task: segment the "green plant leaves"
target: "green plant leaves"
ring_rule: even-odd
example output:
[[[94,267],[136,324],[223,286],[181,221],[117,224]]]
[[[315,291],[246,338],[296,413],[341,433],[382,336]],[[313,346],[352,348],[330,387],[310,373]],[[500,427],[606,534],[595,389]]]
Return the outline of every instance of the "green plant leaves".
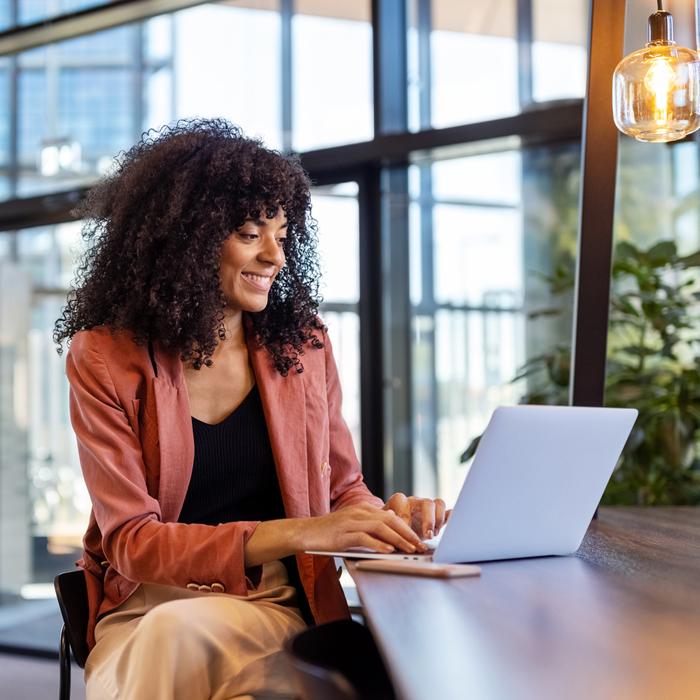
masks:
[[[613,259],[606,392],[606,405],[638,408],[639,416],[603,499],[606,504],[700,504],[700,297],[700,283],[687,271],[700,267],[700,250],[680,258],[674,241],[662,240],[644,250],[627,241],[618,242]],[[568,403],[571,352],[569,345],[559,345],[550,351],[529,359],[512,381],[528,380],[528,391],[521,397],[521,403],[563,405]],[[574,285],[574,260],[568,265],[558,265],[553,275],[544,277],[553,295],[571,291]],[[563,309],[545,308],[529,313],[531,319],[555,315]],[[479,440],[477,436],[460,458],[464,462],[474,455]]]

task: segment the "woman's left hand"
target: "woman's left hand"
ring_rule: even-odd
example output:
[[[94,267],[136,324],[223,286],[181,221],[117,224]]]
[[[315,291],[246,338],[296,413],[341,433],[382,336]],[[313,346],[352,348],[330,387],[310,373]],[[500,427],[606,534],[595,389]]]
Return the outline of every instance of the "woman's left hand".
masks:
[[[452,511],[447,511],[445,502],[441,499],[430,499],[415,497],[408,497],[402,493],[394,493],[386,502],[383,509],[392,511],[400,517],[423,539],[429,539],[437,535],[442,527],[449,517]]]

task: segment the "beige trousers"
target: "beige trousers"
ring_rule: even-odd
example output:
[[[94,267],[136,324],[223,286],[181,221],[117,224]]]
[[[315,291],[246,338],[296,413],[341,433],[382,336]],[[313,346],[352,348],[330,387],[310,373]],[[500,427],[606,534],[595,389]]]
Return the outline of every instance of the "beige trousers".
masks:
[[[294,694],[282,646],[285,640],[306,627],[297,606],[297,592],[289,583],[286,569],[279,560],[264,565],[261,583],[257,591],[246,597],[217,593],[208,593],[154,584],[141,584],[127,600],[97,623],[95,631],[96,645],[90,653],[85,668],[87,700],[238,700],[271,693]]]

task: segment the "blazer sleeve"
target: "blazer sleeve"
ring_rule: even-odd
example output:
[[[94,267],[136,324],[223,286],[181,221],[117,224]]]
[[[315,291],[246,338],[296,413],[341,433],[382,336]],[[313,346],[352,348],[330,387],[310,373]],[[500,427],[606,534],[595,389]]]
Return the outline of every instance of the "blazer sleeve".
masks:
[[[254,587],[250,578],[258,578],[258,566],[245,571],[244,546],[259,522],[232,522],[216,526],[162,522],[159,502],[148,493],[140,443],[129,422],[104,357],[87,332],[77,334],[71,344],[65,365],[70,387],[70,417],[77,440],[80,463],[92,503],[95,518],[101,533],[103,551],[111,566],[127,579],[141,583],[153,583],[184,587],[190,582],[203,583],[220,582],[228,593],[246,595],[249,587]]]
[[[330,488],[331,510],[335,511],[347,506],[365,503],[381,508],[384,504],[382,500],[371,493],[364,482],[360,464],[357,458],[350,431],[342,415],[342,392],[337,369],[332,350],[332,345],[328,334],[324,333],[323,337],[325,357],[327,401],[329,416],[329,434]]]

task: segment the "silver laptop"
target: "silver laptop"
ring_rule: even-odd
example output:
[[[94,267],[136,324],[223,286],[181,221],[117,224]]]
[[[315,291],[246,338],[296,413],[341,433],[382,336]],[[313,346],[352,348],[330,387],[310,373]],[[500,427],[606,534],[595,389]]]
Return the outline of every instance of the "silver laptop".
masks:
[[[350,558],[402,559],[434,561],[440,563],[461,563],[527,557],[572,554],[579,547],[627,440],[638,413],[636,409],[584,407],[515,406],[496,409],[483,435],[449,520],[442,530],[435,548],[425,554],[379,553],[360,548],[337,552],[313,551],[308,553]]]

